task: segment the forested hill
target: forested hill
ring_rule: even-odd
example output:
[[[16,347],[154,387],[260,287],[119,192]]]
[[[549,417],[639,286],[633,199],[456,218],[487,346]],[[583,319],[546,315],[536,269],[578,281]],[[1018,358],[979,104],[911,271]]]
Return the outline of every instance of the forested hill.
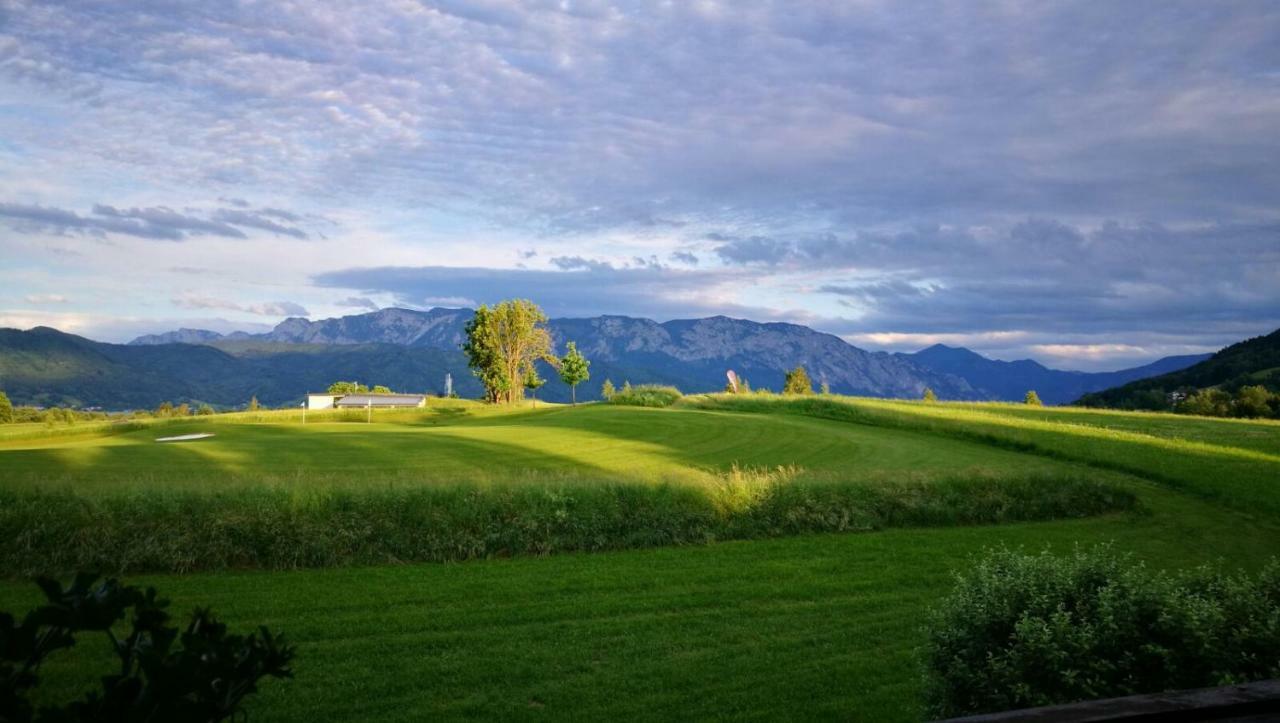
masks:
[[[1081,405],[1127,409],[1165,410],[1172,407],[1170,393],[1216,388],[1229,393],[1234,393],[1244,386],[1262,385],[1273,393],[1280,393],[1280,329],[1269,334],[1249,339],[1224,348],[1208,359],[1178,371],[1132,382],[1112,389],[1085,395],[1079,401]]]
[[[970,350],[937,344],[918,352],[900,355],[937,372],[953,374],[964,379],[971,385],[988,393],[991,398],[1008,401],[1021,401],[1028,390],[1035,390],[1045,403],[1056,405],[1070,403],[1085,393],[1102,390],[1132,381],[1184,368],[1208,358],[1209,354],[1166,357],[1143,366],[1107,372],[1066,371],[1048,368],[1033,360],[1003,361],[986,358]]]

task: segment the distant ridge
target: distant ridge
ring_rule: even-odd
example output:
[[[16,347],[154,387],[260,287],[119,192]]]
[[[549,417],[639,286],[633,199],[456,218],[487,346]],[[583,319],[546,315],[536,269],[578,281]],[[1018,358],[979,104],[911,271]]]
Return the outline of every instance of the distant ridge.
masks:
[[[1206,359],[1183,369],[1136,381],[1101,392],[1084,395],[1078,402],[1084,405],[1128,409],[1162,410],[1171,408],[1170,394],[1174,392],[1218,387],[1231,392],[1244,385],[1263,385],[1273,392],[1280,393],[1280,329],[1269,334],[1248,339],[1227,347]]]
[[[993,398],[1010,401],[1020,401],[1028,390],[1035,390],[1044,402],[1050,404],[1067,404],[1087,393],[1106,389],[1132,381],[1184,368],[1209,358],[1210,354],[1170,356],[1142,366],[1115,371],[1093,373],[1050,369],[1033,360],[1001,361],[989,359],[967,349],[936,344],[918,352],[900,355],[936,371],[962,377],[972,386],[990,393]]]
[[[720,388],[726,366],[734,368],[756,386],[779,389],[785,369],[804,363],[817,384],[825,379],[834,391],[875,396],[917,397],[927,385],[945,399],[1018,401],[1032,388],[1049,404],[1066,404],[1087,393],[1190,366],[1210,355],[1174,356],[1132,369],[1097,373],[1053,370],[1031,360],[1007,362],[989,359],[967,349],[938,344],[912,354],[869,352],[850,345],[839,338],[798,325],[732,319],[722,316],[660,323],[646,319],[612,315],[579,319],[554,319],[549,324],[558,344],[571,339],[594,361],[593,379],[602,374],[613,378],[670,383],[689,389]],[[240,338],[287,343],[340,344],[381,343],[453,351],[459,350],[471,309],[438,308],[427,311],[390,308],[378,311],[315,321],[289,317],[269,332]],[[180,330],[173,342],[194,339],[193,333],[210,335],[209,344],[231,338],[197,330]],[[135,338],[133,344],[167,343],[168,334]]]

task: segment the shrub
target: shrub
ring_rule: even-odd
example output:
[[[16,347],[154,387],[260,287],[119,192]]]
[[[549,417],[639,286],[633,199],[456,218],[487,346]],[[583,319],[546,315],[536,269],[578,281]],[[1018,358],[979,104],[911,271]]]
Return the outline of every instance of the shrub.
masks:
[[[649,407],[669,407],[683,396],[677,388],[670,386],[647,384],[632,386],[629,383],[609,397],[608,401],[614,404]]]
[[[1274,561],[1257,576],[1231,575],[1207,567],[1174,576],[1151,572],[1104,546],[1059,557],[1045,553],[1029,555],[1003,549],[990,553],[969,572],[959,576],[954,592],[932,613],[927,629],[926,665],[929,713],[941,718],[1152,692],[1224,685],[1280,676],[1280,565]]]
[[[265,677],[290,678],[294,649],[264,627],[248,636],[230,635],[207,609],[197,609],[184,632],[168,626],[167,601],[158,598],[154,587],[144,590],[110,579],[95,585],[96,575],[80,573],[67,588],[48,578],[37,580],[48,601],[25,616],[21,622],[7,612],[0,615],[0,721],[141,721],[146,720],[221,721],[237,717],[244,699],[257,691],[257,683]],[[41,664],[55,652],[75,646],[78,632],[101,632],[110,640],[109,648],[120,661],[114,672],[100,678],[101,689],[80,700],[61,706],[42,705],[38,713],[27,697],[38,684]],[[130,610],[128,635],[116,636],[116,629]]]
[[[1043,406],[1043,403],[1035,390],[1028,390],[1024,398],[1024,404],[1031,406]]]
[[[806,395],[814,393],[813,392],[811,379],[802,365],[795,368],[786,372],[782,393],[785,394],[793,394]]]
[[[925,387],[922,397],[922,401],[929,403],[933,403],[938,401],[938,397],[932,388],[928,387]]]

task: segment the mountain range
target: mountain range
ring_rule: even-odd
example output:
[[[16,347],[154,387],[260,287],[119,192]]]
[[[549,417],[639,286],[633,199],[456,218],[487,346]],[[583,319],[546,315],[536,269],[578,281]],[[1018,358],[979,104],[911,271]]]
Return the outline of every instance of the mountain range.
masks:
[[[449,373],[459,394],[475,397],[480,391],[460,349],[471,310],[438,308],[425,311],[394,308],[318,321],[290,317],[268,332],[220,334],[196,328],[139,337],[126,345],[101,343],[40,326],[29,331],[0,330],[0,384],[17,403],[66,404],[112,408],[151,407],[166,399],[235,407],[255,395],[265,404],[289,404],[337,379],[351,379],[407,391],[440,392]],[[942,398],[968,400],[1017,399],[1034,388],[1047,403],[1066,403],[1086,393],[1194,363],[1199,357],[1173,357],[1136,369],[1094,374],[1051,370],[1033,361],[1004,362],[988,359],[968,350],[937,345],[913,354],[870,352],[851,345],[840,338],[799,325],[715,317],[663,322],[622,316],[552,319],[548,325],[558,351],[571,339],[592,362],[590,382],[579,389],[579,399],[594,399],[603,380],[668,383],[687,391],[721,390],[727,369],[733,369],[757,388],[780,389],[786,369],[803,364],[816,384],[827,383],[833,392],[871,396],[918,398],[927,386]],[[542,372],[550,380],[539,396],[556,401],[567,400],[569,390],[547,369]]]

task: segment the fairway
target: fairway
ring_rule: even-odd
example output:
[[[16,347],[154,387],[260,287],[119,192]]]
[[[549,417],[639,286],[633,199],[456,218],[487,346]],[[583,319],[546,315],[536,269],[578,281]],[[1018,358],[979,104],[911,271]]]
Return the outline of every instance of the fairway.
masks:
[[[0,443],[0,478],[5,486],[71,487],[79,491],[105,492],[153,485],[165,489],[213,490],[258,483],[299,487],[480,483],[545,479],[670,481],[695,483],[733,467],[762,468],[793,466],[808,472],[851,478],[868,477],[911,479],[961,471],[1019,474],[1061,468],[1063,464],[960,440],[794,416],[766,416],[731,412],[588,405],[524,410],[500,415],[431,410],[420,414],[378,413],[370,425],[362,422],[182,421],[115,434],[91,433],[79,436],[20,439]],[[214,437],[189,442],[156,443],[157,437],[213,432]]]
[[[1158,568],[1182,568],[1208,562],[1255,570],[1279,550],[1280,425],[998,405],[934,405],[832,397],[810,399],[690,397],[669,410],[593,405],[496,410],[467,406],[374,414],[374,422],[301,419],[294,412],[235,415],[129,427],[18,434],[0,442],[0,490],[16,494],[52,489],[103,500],[125,495],[216,494],[257,489],[365,491],[489,486],[559,490],[565,485],[715,487],[741,470],[791,469],[768,486],[816,479],[823,485],[927,486],[969,477],[1018,480],[1053,474],[1102,480],[1138,496],[1140,509],[1030,523],[909,525],[860,534],[818,534],[590,554],[578,553],[449,564],[379,565],[276,572],[239,570],[183,575],[129,575],[159,587],[180,612],[209,603],[236,628],[266,623],[298,643],[297,680],[269,683],[249,711],[260,720],[484,718],[672,719],[805,718],[912,720],[921,716],[920,619],[976,554],[997,544],[1066,550],[1077,544],[1110,542]],[[66,697],[90,682],[107,657],[87,650],[88,657],[54,659],[43,695]],[[20,609],[36,600],[35,587],[14,581],[0,584],[0,609]],[[190,442],[156,443],[155,438],[200,433],[215,436]]]

